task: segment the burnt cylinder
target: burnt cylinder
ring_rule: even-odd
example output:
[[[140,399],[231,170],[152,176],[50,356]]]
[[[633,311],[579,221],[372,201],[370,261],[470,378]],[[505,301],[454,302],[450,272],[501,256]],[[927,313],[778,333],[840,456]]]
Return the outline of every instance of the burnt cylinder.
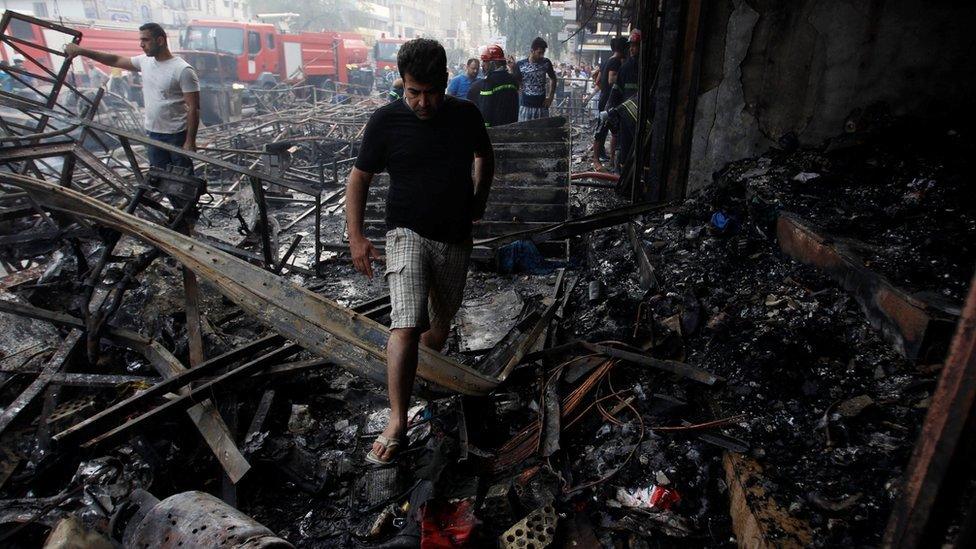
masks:
[[[294,548],[291,544],[275,535],[270,529],[212,495],[197,491],[190,491],[171,496],[154,504],[151,498],[143,498],[136,504],[142,507],[132,516],[139,522],[130,521],[125,528],[122,541],[125,548],[178,548],[182,549],[194,547],[233,548]],[[145,505],[153,505],[147,511]]]

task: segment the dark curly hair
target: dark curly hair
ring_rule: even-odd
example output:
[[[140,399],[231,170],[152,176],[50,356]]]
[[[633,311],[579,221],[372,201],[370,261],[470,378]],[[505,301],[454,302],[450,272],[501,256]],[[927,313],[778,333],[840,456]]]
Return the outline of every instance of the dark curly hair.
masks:
[[[416,38],[405,43],[400,47],[397,57],[398,70],[402,79],[409,73],[414,80],[426,84],[430,84],[440,88],[447,88],[447,68],[446,53],[442,45],[436,40],[424,38]]]

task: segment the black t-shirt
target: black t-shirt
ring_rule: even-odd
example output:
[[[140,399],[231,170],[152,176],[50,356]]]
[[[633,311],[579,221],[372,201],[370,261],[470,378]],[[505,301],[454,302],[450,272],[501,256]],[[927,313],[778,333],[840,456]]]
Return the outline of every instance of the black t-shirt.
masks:
[[[604,111],[610,96],[611,87],[608,80],[609,76],[609,72],[618,72],[618,77],[622,63],[622,59],[618,57],[611,57],[605,60],[601,66],[599,80],[600,94],[598,102],[599,110]]]
[[[522,88],[521,93],[521,105],[530,108],[542,108],[548,95],[548,86],[547,77],[558,83],[558,79],[551,61],[546,57],[537,62],[532,62],[527,58],[519,61],[515,64],[514,77]]]
[[[611,99],[608,103],[607,108],[612,108],[622,103],[622,102],[637,93],[638,87],[638,82],[639,70],[637,57],[629,57],[622,65],[618,73],[616,82]]]
[[[366,126],[360,151],[355,165],[360,170],[371,173],[390,172],[390,185],[386,206],[386,222],[389,229],[400,227],[410,229],[424,237],[443,242],[461,242],[470,238],[473,197],[472,165],[475,151],[488,151],[491,145],[482,117],[476,106],[467,100],[446,96],[436,115],[430,120],[420,120],[404,101],[397,101],[378,108],[371,116]]]
[[[517,83],[514,76],[505,69],[498,69],[490,72],[477,89],[478,99],[477,103],[484,117],[487,126],[493,127],[517,122],[518,118],[519,97]],[[473,84],[471,90],[476,91]]]

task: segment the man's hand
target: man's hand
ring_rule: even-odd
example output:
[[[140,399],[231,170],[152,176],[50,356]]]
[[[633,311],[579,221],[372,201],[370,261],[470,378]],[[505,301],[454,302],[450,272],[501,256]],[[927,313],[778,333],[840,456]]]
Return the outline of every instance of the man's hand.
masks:
[[[188,151],[195,152],[197,151],[197,147],[195,142],[188,140],[187,139],[182,146],[183,149]]]
[[[64,46],[64,54],[68,59],[72,59],[80,54],[81,47],[74,43],[70,42]]]
[[[350,237],[349,244],[350,250],[354,267],[359,272],[365,275],[371,280],[373,276],[372,259],[378,259],[380,254],[369,240],[364,237]]]
[[[549,108],[551,105],[553,101],[553,97],[546,97],[544,100],[543,104],[544,108]]]

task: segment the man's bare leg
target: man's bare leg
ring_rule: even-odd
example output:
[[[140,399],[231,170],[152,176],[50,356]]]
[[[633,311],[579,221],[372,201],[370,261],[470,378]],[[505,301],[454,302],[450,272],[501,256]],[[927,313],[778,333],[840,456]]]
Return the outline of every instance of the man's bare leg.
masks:
[[[391,410],[389,423],[382,434],[390,440],[399,439],[406,433],[408,420],[407,416],[414,379],[416,374],[420,336],[417,328],[393,328],[387,346],[387,357],[388,391]],[[380,459],[386,461],[392,457],[392,453],[377,442],[373,446],[373,453]]]
[[[449,332],[449,327],[443,327],[431,326],[431,328],[422,334],[420,340],[421,343],[426,346],[437,351],[441,351],[445,345]]]
[[[603,171],[604,168],[601,162],[600,157],[600,144],[599,140],[595,140],[592,146],[592,164],[595,171]]]

